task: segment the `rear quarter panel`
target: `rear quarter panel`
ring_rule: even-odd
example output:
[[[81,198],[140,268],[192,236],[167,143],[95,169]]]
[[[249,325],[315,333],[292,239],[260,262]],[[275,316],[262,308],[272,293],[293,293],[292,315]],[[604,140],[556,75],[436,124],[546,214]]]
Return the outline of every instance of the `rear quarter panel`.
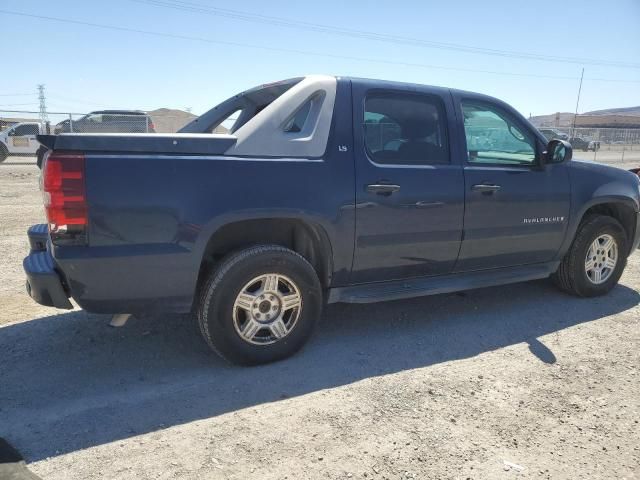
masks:
[[[348,99],[338,97],[334,124],[324,156],[320,159],[280,158],[245,158],[218,156],[161,155],[92,153],[86,156],[86,188],[89,207],[89,247],[54,247],[54,255],[65,274],[74,298],[84,309],[111,313],[160,310],[187,311],[191,306],[203,253],[208,241],[218,228],[231,222],[260,218],[296,218],[319,225],[329,238],[333,260],[333,284],[340,285],[348,279],[352,261],[354,228],[354,166],[352,152],[350,85],[343,82],[338,88]]]

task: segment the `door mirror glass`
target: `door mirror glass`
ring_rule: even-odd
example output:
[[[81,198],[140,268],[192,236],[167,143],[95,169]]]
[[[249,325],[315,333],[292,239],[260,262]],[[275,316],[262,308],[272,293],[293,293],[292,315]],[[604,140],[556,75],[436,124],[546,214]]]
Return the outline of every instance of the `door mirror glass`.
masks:
[[[521,131],[512,125],[509,125],[509,131],[512,136],[519,141],[522,142],[526,141],[524,136]]]
[[[553,139],[548,143],[546,151],[546,163],[554,164],[555,163],[560,163],[571,160],[572,156],[572,147],[570,143],[566,141],[558,139]]]

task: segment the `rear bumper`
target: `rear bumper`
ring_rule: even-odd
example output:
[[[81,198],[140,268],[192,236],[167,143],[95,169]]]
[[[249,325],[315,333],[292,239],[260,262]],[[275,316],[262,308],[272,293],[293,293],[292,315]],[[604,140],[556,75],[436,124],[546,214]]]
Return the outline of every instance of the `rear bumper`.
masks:
[[[46,225],[35,225],[29,229],[28,233],[31,249],[29,255],[23,260],[23,266],[26,276],[26,286],[27,292],[33,300],[42,305],[55,307],[63,309],[72,309],[73,307],[68,298],[69,296],[63,284],[62,278],[56,270],[54,260],[50,253],[46,249]]]

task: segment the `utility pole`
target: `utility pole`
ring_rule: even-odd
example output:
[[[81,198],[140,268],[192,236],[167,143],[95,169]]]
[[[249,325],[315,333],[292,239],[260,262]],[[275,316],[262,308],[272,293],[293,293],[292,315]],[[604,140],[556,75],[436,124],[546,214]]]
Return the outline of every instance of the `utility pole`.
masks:
[[[573,122],[571,138],[575,137],[576,119],[578,112],[579,103],[581,92],[582,85],[583,81],[584,71],[584,66],[582,69],[579,87],[576,104],[575,112]]]
[[[45,85],[43,84],[38,84],[39,100],[39,110],[40,120],[44,126],[49,121],[47,112],[46,107],[46,99],[44,91]]]

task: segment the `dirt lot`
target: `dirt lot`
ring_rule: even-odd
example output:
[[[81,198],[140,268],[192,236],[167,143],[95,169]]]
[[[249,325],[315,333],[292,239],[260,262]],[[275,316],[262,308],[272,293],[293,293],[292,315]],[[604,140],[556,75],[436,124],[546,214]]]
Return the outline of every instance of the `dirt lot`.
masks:
[[[640,255],[633,256],[619,286],[607,297],[586,300],[565,296],[546,281],[367,306],[337,305],[328,308],[318,333],[303,352],[288,361],[248,370],[229,366],[210,354],[187,318],[168,316],[135,319],[119,330],[108,327],[109,317],[37,307],[24,293],[21,261],[27,250],[25,229],[43,218],[35,166],[8,161],[0,166],[0,433],[25,454],[31,469],[45,479],[262,479],[351,478],[368,479],[441,478],[506,479],[511,478],[640,479],[640,294]]]

